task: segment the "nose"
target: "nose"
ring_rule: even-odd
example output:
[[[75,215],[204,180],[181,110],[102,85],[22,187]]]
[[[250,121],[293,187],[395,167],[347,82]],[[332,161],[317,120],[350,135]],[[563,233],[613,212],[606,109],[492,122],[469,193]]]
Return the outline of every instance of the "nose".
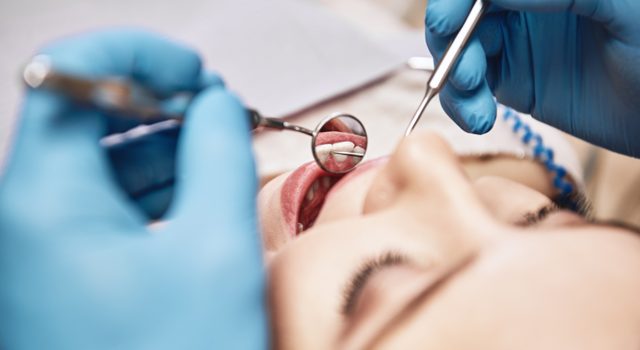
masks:
[[[459,225],[466,225],[472,228],[480,223],[490,220],[490,216],[469,179],[466,175],[457,155],[441,137],[434,133],[415,133],[401,141],[388,162],[375,179],[365,199],[364,212],[371,213],[399,205],[404,206],[403,210],[415,211],[417,215],[433,224],[444,220]]]

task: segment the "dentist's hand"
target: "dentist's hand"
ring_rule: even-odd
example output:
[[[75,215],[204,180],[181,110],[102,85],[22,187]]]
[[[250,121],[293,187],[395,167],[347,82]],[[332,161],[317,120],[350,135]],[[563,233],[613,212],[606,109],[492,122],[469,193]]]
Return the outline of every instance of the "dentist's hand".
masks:
[[[492,91],[500,102],[532,115],[536,118],[595,144],[636,157],[640,155],[640,77],[640,2],[619,0],[492,0],[490,9],[478,26],[475,37],[470,43],[440,96],[443,107],[458,125],[469,132],[484,133],[490,129],[495,119],[495,104],[492,98]],[[437,58],[442,54],[451,38],[460,28],[474,0],[429,0],[426,18],[426,34],[428,46]]]
[[[222,85],[214,82],[198,94],[190,107],[178,142],[175,197],[167,217],[171,221],[154,230],[147,228],[146,219],[114,182],[107,157],[98,142],[105,131],[107,120],[98,111],[73,105],[61,97],[42,91],[30,91],[24,101],[20,129],[5,173],[0,184],[0,347],[10,349],[256,349],[266,348],[267,340],[261,250],[256,228],[254,204],[256,181],[245,108]],[[46,50],[56,68],[91,77],[116,75],[134,79],[160,94],[201,88],[201,62],[195,53],[149,34],[131,31],[113,31],[88,35],[67,40]]]

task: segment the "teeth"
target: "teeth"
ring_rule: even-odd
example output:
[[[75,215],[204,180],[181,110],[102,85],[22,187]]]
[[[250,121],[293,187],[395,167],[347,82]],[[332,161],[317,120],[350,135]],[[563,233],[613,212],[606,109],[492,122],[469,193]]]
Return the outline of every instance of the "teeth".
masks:
[[[355,145],[351,142],[347,141],[343,142],[339,142],[332,145],[332,150],[335,151],[352,152],[353,150]],[[338,162],[343,162],[350,156],[339,154],[333,154],[334,159]]]
[[[306,199],[307,201],[311,201],[313,198],[315,194],[315,190],[312,188],[310,189],[309,190],[306,195]]]
[[[320,185],[319,181],[315,181],[310,187],[305,197],[306,197],[307,200],[310,201],[314,198],[315,194],[318,190],[320,186]]]
[[[330,153],[332,149],[332,145],[330,144],[326,144],[322,145],[315,146],[315,150],[318,158],[320,162],[324,164],[327,160]]]
[[[361,147],[357,146],[356,146],[353,151],[355,153],[365,154],[365,149]],[[352,159],[353,165],[356,165],[364,159],[362,158],[353,156]]]
[[[297,223],[297,231],[298,233],[303,231],[304,229],[304,227],[302,223]]]

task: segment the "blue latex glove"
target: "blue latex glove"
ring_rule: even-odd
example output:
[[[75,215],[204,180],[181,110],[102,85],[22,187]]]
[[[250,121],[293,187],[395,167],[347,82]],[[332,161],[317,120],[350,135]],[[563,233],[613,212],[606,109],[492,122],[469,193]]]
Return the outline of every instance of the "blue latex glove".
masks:
[[[455,122],[465,130],[476,133],[488,132],[495,119],[496,109],[491,92],[503,103],[592,143],[633,156],[640,157],[640,74],[640,0],[492,0],[490,10],[482,21],[440,96],[442,106]],[[448,43],[461,26],[474,0],[429,0],[426,18],[426,35],[428,46],[437,58],[441,56]]]
[[[256,183],[248,121],[244,107],[220,84],[213,84],[197,95],[188,111],[178,146],[175,197],[167,216],[171,221],[152,232],[146,225],[146,218],[126,199],[126,195],[114,182],[107,157],[97,140],[105,133],[107,119],[97,111],[75,106],[59,96],[40,91],[29,91],[24,103],[20,127],[9,163],[0,185],[0,345],[4,349],[257,349],[267,347],[266,317],[264,307],[264,276],[254,208]],[[92,77],[117,75],[134,79],[160,94],[181,90],[192,90],[201,84],[201,62],[195,53],[152,35],[134,31],[110,31],[70,39],[46,49],[57,69]]]
[[[108,149],[107,153],[114,168],[114,177],[119,186],[125,191],[131,201],[150,219],[157,219],[165,215],[173,199],[175,179],[176,157],[179,130],[170,130],[154,134],[123,146]]]

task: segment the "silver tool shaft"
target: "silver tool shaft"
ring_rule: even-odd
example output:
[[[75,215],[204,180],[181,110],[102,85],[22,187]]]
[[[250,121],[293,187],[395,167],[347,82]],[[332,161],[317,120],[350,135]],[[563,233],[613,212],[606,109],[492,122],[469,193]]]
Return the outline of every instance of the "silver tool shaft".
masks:
[[[358,157],[364,157],[364,155],[365,154],[356,152],[338,151],[331,151],[332,154],[336,154],[349,156]]]
[[[450,72],[456,63],[472,34],[482,15],[490,3],[486,0],[476,0],[462,27],[458,33],[445,51],[444,55],[436,67],[428,82],[426,92],[418,108],[412,118],[405,132],[405,136],[408,136],[413,130],[417,124],[431,100],[438,94],[446,82]]]

